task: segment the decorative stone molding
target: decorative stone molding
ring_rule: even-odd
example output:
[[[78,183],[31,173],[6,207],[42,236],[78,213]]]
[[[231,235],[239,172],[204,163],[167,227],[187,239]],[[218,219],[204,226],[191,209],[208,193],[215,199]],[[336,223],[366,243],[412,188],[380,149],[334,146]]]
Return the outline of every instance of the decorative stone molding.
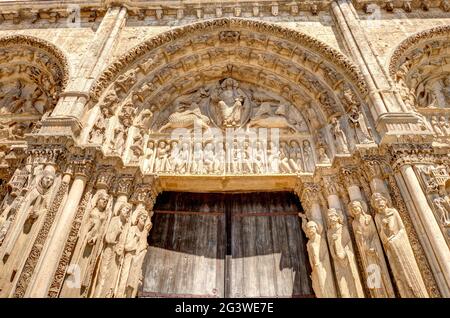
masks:
[[[393,78],[401,61],[401,59],[407,51],[411,50],[413,47],[418,45],[421,41],[428,40],[439,37],[448,36],[450,33],[450,25],[443,25],[419,32],[409,37],[401,42],[394,51],[391,56],[389,64],[389,72],[391,77]]]
[[[79,205],[74,219],[69,234],[68,238],[65,244],[64,248],[51,284],[49,288],[48,295],[49,298],[54,298],[58,297],[65,276],[67,271],[67,267],[69,266],[71,257],[72,255],[78,239],[79,232],[86,209],[87,206],[92,196],[93,188],[93,184],[92,182],[87,186],[87,190],[86,190],[82,200]]]
[[[424,247],[420,244],[417,233],[414,228],[408,211],[397,184],[393,175],[389,174],[387,181],[390,189],[390,194],[393,201],[393,205],[397,208],[406,229],[410,243],[425,284],[430,297],[434,298],[441,297],[437,284],[432,272],[424,251]]]
[[[222,18],[193,24],[173,29],[169,31],[156,36],[135,47],[110,65],[104,73],[99,77],[91,90],[91,97],[96,101],[105,89],[118,75],[127,66],[138,60],[146,54],[154,49],[172,41],[206,30],[210,32],[216,29],[238,29],[243,28],[265,33],[266,34],[293,41],[320,54],[330,62],[338,66],[355,84],[359,89],[362,95],[367,94],[367,89],[365,85],[364,80],[357,66],[355,65],[342,54],[320,41],[294,30],[258,21],[233,18]]]
[[[64,197],[67,192],[70,184],[66,182],[62,182],[50,208],[45,216],[44,222],[38,233],[31,250],[26,259],[25,264],[22,270],[14,292],[14,298],[23,298],[27,289],[36,266],[49,233],[54,221],[56,215],[60,207]]]
[[[57,69],[56,80],[61,87],[60,92],[64,89],[68,81],[69,77],[69,67],[68,60],[65,54],[58,48],[54,45],[46,41],[33,36],[25,35],[11,35],[13,36],[0,37],[0,48],[7,47],[17,47],[17,49],[32,48],[36,48],[41,50],[50,55],[58,65],[59,69]]]

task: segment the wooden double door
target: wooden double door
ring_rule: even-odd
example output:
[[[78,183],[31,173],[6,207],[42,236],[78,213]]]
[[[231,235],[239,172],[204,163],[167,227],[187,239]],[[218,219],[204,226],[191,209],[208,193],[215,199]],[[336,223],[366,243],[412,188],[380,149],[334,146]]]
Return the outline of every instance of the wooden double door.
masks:
[[[140,297],[313,297],[310,276],[310,267],[306,250],[306,242],[297,213],[302,209],[295,194],[285,192],[265,193],[243,193],[235,194],[219,193],[207,194],[164,192],[158,198],[153,219],[154,225],[149,237],[149,247],[144,265],[144,280]]]

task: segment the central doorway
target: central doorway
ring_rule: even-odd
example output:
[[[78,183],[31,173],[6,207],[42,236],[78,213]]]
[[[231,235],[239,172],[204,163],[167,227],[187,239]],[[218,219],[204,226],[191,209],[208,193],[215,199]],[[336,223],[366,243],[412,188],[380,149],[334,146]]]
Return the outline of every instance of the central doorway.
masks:
[[[313,297],[310,276],[311,271],[306,250],[306,242],[298,215],[302,210],[300,203],[295,195],[289,192],[219,193],[209,193],[205,194],[181,192],[164,192],[158,198],[154,208],[153,227],[148,239],[149,246],[144,265],[144,278],[140,297]]]

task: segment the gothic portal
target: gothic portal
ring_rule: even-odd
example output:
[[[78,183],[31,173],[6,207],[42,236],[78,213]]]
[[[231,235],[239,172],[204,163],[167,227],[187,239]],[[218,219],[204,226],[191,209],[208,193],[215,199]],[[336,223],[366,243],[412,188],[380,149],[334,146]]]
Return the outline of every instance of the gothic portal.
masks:
[[[200,0],[201,6],[170,1],[90,1],[48,1],[45,8],[35,1],[20,1],[27,11],[10,1],[0,6],[0,297],[245,297],[450,297],[450,21],[448,0],[434,2],[337,0],[255,2]]]

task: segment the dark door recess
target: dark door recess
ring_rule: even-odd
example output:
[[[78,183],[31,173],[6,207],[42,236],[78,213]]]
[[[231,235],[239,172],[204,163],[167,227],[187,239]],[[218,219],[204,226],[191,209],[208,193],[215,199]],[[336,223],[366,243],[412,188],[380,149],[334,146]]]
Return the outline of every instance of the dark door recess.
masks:
[[[312,297],[309,263],[306,250],[306,242],[297,213],[301,210],[301,206],[295,194],[284,192],[260,193],[215,193],[207,194],[164,192],[158,198],[153,219],[153,228],[149,237],[149,248],[144,265],[144,282],[140,297]]]

